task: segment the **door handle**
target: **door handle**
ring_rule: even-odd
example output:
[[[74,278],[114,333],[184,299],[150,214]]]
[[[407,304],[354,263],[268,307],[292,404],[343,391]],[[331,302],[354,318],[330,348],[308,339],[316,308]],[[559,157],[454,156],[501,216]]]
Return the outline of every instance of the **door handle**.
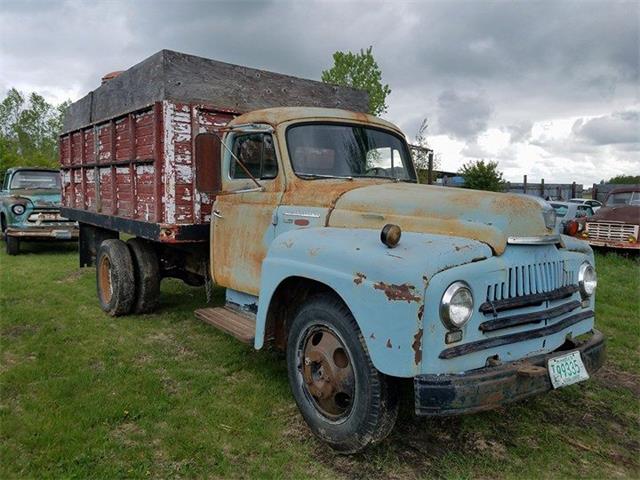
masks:
[[[216,218],[218,218],[222,219],[223,217],[220,212],[219,210],[213,210],[212,213]]]

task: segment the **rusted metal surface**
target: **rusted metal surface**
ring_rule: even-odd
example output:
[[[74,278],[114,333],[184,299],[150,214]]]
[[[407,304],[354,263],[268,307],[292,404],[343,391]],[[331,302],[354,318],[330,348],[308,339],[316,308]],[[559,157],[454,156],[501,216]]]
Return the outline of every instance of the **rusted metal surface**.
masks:
[[[424,333],[423,328],[420,328],[414,337],[414,340],[412,344],[412,348],[415,353],[414,357],[415,359],[415,364],[418,365],[422,362],[422,338]]]
[[[322,413],[329,418],[337,420],[346,416],[350,412],[355,395],[355,378],[352,363],[347,351],[339,338],[332,332],[325,328],[316,328],[309,331],[303,341],[303,357],[302,374],[304,382],[304,387]]]
[[[250,344],[254,342],[255,321],[250,315],[235,311],[225,307],[220,307],[216,308],[207,308],[195,310],[195,314],[197,318],[216,327],[233,336],[244,343]]]
[[[364,280],[366,280],[366,275],[360,272],[357,272],[355,275],[353,282],[357,285],[361,285]]]
[[[553,389],[545,366],[549,359],[568,350],[560,349],[548,354],[540,355],[527,359],[483,368],[460,374],[440,375],[423,375],[415,377],[415,414],[426,416],[447,416],[471,413],[493,409]],[[605,359],[605,342],[602,333],[596,330],[590,338],[574,346],[569,344],[569,350],[575,348],[580,352],[585,367],[590,376],[603,366]]]
[[[373,284],[374,289],[383,291],[389,301],[396,301],[417,302],[421,302],[421,297],[417,294],[415,286],[407,284],[407,283],[399,285],[395,284],[387,284],[383,282],[378,282]]]

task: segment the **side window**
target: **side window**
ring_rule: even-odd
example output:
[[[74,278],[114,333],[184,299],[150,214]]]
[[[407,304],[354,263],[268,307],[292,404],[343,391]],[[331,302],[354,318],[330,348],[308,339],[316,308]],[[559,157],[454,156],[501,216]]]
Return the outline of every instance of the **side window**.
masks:
[[[232,150],[234,155],[246,166],[251,175],[258,179],[271,179],[277,177],[277,163],[275,151],[271,135],[265,134],[250,134],[235,137]],[[242,179],[249,178],[249,175],[235,159],[231,159],[229,174],[232,179]]]
[[[5,172],[3,184],[2,190],[9,190],[9,185],[10,175],[6,173]]]

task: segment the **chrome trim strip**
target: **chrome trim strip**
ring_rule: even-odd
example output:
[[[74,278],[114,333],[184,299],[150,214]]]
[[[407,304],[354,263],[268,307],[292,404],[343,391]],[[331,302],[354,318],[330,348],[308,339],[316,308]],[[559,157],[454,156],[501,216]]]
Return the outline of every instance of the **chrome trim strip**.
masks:
[[[320,218],[320,214],[297,213],[299,212],[283,212],[283,215],[286,216],[306,217],[309,218]]]
[[[532,245],[541,245],[556,244],[561,242],[561,237],[558,233],[553,235],[536,236],[524,237],[508,237],[507,242],[509,244]]]

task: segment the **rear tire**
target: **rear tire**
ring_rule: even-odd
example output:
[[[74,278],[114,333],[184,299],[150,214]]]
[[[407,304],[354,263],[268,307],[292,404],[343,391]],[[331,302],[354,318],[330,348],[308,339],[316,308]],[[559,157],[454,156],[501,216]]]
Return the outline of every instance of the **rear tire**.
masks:
[[[384,439],[392,430],[398,415],[398,397],[388,378],[373,366],[361,333],[351,313],[344,303],[332,295],[323,294],[311,298],[300,310],[293,321],[288,335],[287,354],[288,376],[293,395],[303,417],[315,435],[334,449],[343,453],[356,453]]]
[[[98,298],[101,308],[111,316],[119,316],[128,314],[132,309],[135,298],[135,289],[133,264],[130,252],[126,244],[118,239],[109,239],[102,242],[99,248],[96,260],[96,278]]]
[[[14,256],[19,254],[20,246],[20,239],[16,237],[10,236],[5,234],[6,250],[6,254]]]
[[[132,238],[127,241],[127,245],[131,253],[133,261],[135,284],[135,300],[133,306],[133,312],[140,314],[152,312],[157,308],[159,301],[161,280],[158,257],[152,244],[139,238]]]

